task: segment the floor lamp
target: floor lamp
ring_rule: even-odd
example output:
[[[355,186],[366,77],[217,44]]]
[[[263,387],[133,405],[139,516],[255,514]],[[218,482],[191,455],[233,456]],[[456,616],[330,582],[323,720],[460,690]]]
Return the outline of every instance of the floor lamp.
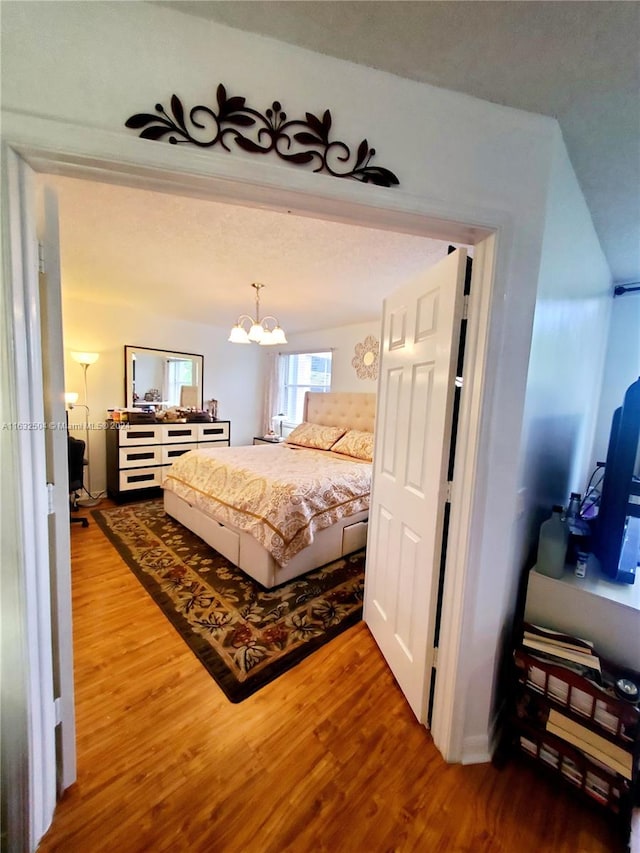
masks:
[[[90,507],[95,506],[99,503],[100,499],[93,496],[91,486],[90,434],[89,425],[89,413],[87,383],[87,370],[90,365],[95,363],[99,357],[99,353],[85,352],[70,352],[71,358],[82,366],[84,375],[84,403],[83,407],[85,411],[85,437],[87,461],[87,486],[85,489],[88,497],[77,501],[78,505],[84,507]]]

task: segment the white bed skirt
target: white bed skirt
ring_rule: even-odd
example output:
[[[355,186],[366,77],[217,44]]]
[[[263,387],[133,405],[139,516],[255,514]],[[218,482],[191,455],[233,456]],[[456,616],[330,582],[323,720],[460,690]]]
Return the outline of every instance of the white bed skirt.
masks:
[[[266,588],[271,588],[360,549],[366,545],[368,521],[368,509],[341,519],[333,525],[315,534],[314,542],[290,560],[284,567],[280,567],[266,549],[248,533],[220,523],[169,490],[164,490],[164,508],[167,513],[201,538],[235,565]]]

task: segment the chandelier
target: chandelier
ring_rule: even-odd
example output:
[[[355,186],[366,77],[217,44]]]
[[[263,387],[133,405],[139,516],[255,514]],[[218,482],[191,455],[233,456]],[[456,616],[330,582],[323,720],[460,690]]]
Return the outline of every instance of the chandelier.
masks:
[[[232,328],[228,340],[234,343],[246,344],[254,342],[264,346],[287,343],[285,333],[274,316],[268,315],[260,320],[260,290],[266,285],[258,283],[251,283],[256,292],[256,302],[255,319],[246,314],[241,314],[238,318],[236,323]]]

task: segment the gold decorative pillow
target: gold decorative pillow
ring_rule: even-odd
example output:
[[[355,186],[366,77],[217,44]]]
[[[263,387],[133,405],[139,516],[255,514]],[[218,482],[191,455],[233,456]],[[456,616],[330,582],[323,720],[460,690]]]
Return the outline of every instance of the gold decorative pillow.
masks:
[[[345,428],[339,427],[325,426],[318,424],[304,422],[296,427],[286,438],[285,442],[291,444],[304,447],[323,450],[330,450],[335,443],[345,432]]]
[[[332,451],[367,461],[372,461],[373,456],[374,436],[372,432],[361,431],[357,430],[349,430],[331,448]]]

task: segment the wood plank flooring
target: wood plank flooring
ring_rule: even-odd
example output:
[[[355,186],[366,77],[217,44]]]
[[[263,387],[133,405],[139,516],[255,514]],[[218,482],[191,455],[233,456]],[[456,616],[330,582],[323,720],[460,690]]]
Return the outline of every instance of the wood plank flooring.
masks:
[[[471,853],[608,853],[621,849],[617,834],[599,810],[552,787],[527,765],[514,761],[500,771],[490,765],[447,765],[434,747],[428,731],[415,721],[364,624],[357,625],[238,706],[229,702],[146,593],[92,520],[88,528],[72,525],[74,632],[78,753],[78,780],[59,802],[52,826],[39,847],[40,853],[116,853],[203,851],[210,853],[390,853],[467,851]]]

